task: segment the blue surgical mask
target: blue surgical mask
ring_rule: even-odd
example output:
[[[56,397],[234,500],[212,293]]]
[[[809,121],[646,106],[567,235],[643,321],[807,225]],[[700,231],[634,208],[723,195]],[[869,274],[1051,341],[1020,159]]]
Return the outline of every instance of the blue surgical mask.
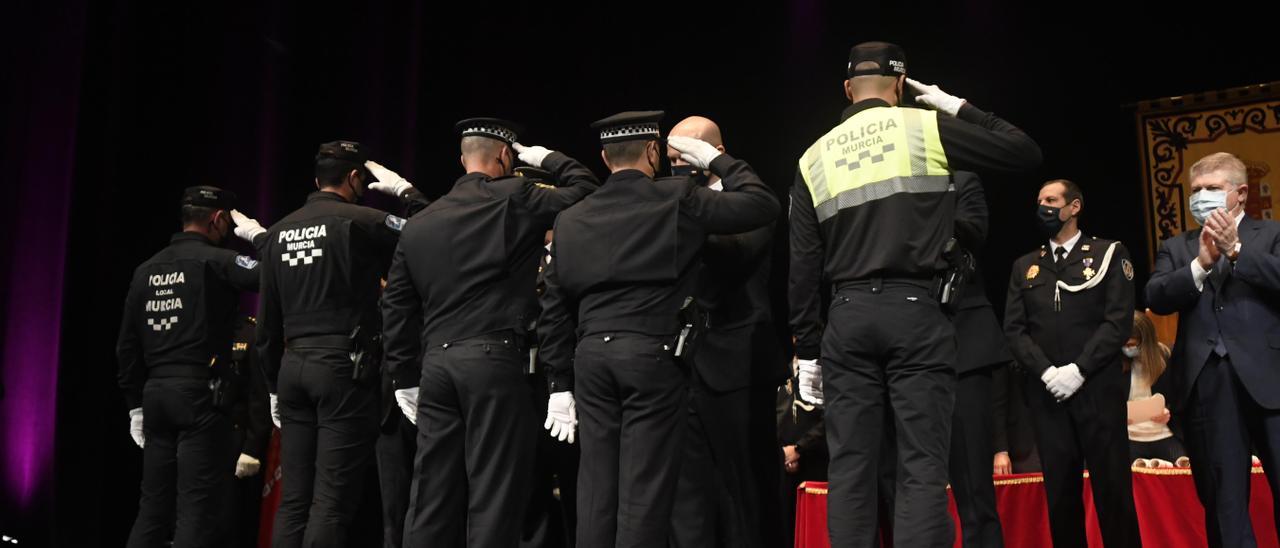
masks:
[[[1140,354],[1139,347],[1135,346],[1123,346],[1122,349],[1122,353],[1127,357],[1131,359],[1137,358]]]
[[[1189,201],[1189,207],[1191,215],[1199,224],[1203,225],[1210,214],[1217,209],[1221,209],[1226,207],[1226,191],[1201,190],[1192,194]]]

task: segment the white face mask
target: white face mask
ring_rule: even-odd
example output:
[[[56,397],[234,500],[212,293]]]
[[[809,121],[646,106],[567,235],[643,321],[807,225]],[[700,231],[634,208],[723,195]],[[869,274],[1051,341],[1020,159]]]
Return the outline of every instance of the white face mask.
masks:
[[[1226,207],[1226,191],[1201,190],[1192,194],[1189,201],[1189,207],[1191,215],[1199,224],[1203,225],[1208,217],[1214,210]]]
[[[1123,355],[1131,359],[1137,358],[1140,353],[1139,347],[1135,346],[1124,346],[1122,349]]]

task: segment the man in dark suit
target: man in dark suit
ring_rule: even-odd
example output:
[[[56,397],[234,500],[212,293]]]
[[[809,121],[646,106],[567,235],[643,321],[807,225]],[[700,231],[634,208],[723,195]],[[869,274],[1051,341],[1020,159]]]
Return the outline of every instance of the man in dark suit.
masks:
[[[979,272],[975,272],[966,285],[952,322],[956,326],[957,347],[956,368],[958,379],[952,422],[952,436],[949,475],[961,523],[964,548],[1003,546],[1001,527],[996,509],[994,487],[991,480],[992,444],[992,408],[990,404],[993,372],[1011,360],[1003,335]],[[980,179],[972,172],[956,172],[954,178],[957,195],[955,234],[964,249],[977,252],[984,246],[988,228],[988,210]]]
[[[1087,547],[1081,473],[1088,464],[1098,522],[1106,547],[1141,546],[1132,489],[1126,422],[1128,375],[1122,370],[1121,347],[1131,334],[1134,303],[1133,268],[1123,244],[1095,237],[1084,238],[1076,223],[1084,201],[1078,185],[1065,179],[1046,182],[1040,190],[1038,216],[1048,244],[1014,261],[1006,306],[1005,331],[1013,356],[1028,373],[1025,387],[1042,460],[1051,534],[1055,548]]]
[[[1162,243],[1146,293],[1150,309],[1159,314],[1179,313],[1177,337],[1171,366],[1177,397],[1185,406],[1188,451],[1199,497],[1205,509],[1206,525],[1210,546],[1256,546],[1249,515],[1251,446],[1259,452],[1273,498],[1280,488],[1280,404],[1280,272],[1280,224],[1253,219],[1243,214],[1248,190],[1245,164],[1229,153],[1216,153],[1199,160],[1190,170],[1191,184],[1190,211],[1203,227],[1171,238]]]
[[[777,446],[774,413],[778,386],[788,377],[786,362],[772,325],[768,289],[773,228],[771,224],[738,234],[709,236],[703,249],[703,264],[697,293],[700,305],[709,315],[709,329],[703,333],[691,361],[693,372],[686,441],[672,520],[672,545],[678,548],[691,546],[778,546],[782,539],[776,520],[762,518],[762,504],[775,498],[781,454]],[[700,139],[724,152],[719,126],[707,118],[696,116],[680,121],[669,135]],[[684,162],[675,148],[667,148],[673,174],[690,176],[700,185],[719,191],[723,184],[718,176]]]

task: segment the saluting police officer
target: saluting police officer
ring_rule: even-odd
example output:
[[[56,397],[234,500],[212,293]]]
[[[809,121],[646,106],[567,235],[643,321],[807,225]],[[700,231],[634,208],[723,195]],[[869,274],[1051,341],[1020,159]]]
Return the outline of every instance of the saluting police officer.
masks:
[[[782,539],[775,520],[762,515],[761,506],[776,498],[782,454],[777,445],[776,390],[789,375],[778,337],[773,329],[768,286],[774,225],[770,224],[740,234],[708,236],[697,298],[709,317],[709,327],[701,336],[691,363],[692,382],[687,429],[672,525],[673,547],[777,545]],[[691,116],[675,125],[668,135],[701,139],[721,152],[725,151],[719,125],[703,116]],[[681,160],[679,150],[667,147],[673,174],[687,174],[698,184],[717,191],[724,187],[720,177]]]
[[[457,123],[461,138],[461,163],[467,173],[458,179],[451,191],[414,216],[407,224],[392,263],[383,302],[387,366],[406,416],[418,424],[419,436],[405,546],[514,546],[520,537],[523,511],[531,483],[536,416],[528,412],[534,394],[525,376],[530,364],[526,331],[538,313],[536,284],[544,237],[558,213],[597,189],[597,179],[585,166],[563,154],[542,147],[517,144],[518,128],[513,122],[492,118],[471,118]],[[516,159],[549,170],[564,186],[556,189],[512,174]]]
[[[226,541],[219,535],[223,504],[237,459],[232,443],[231,424],[226,415],[228,405],[214,389],[221,380],[220,372],[229,365],[239,292],[257,290],[259,282],[258,261],[222,247],[232,232],[250,241],[262,231],[255,221],[242,216],[239,226],[232,224],[233,193],[209,185],[186,188],[181,201],[182,231],[171,237],[170,245],[139,266],[134,272],[126,300],[116,351],[119,364],[118,380],[130,410],[130,433],[144,454],[139,512],[128,541],[128,547],[160,547],[172,540],[175,546],[220,546]]]
[[[1128,375],[1122,368],[1121,349],[1131,332],[1134,306],[1133,268],[1127,250],[1120,242],[1084,236],[1077,226],[1083,198],[1078,185],[1065,179],[1045,182],[1039,193],[1038,221],[1049,244],[1014,261],[1006,303],[1005,330],[1009,345],[1020,366],[1028,372],[1025,388],[1043,468],[1052,539],[1055,547],[1087,547],[1081,476],[1087,462],[1099,526],[1106,547],[1141,546],[1132,490],[1127,424]]]
[[[262,248],[263,267],[256,343],[270,392],[273,420],[281,429],[282,496],[273,532],[273,547],[346,546],[348,528],[359,505],[378,430],[378,366],[380,319],[377,304],[380,288],[405,219],[357,204],[370,178],[365,151],[358,142],[336,141],[321,145],[316,157],[315,182],[318,190],[308,197],[305,205],[273,225]]]
[[[952,170],[1028,170],[1040,165],[1040,148],[1018,128],[936,88],[908,80],[905,55],[899,46],[878,41],[856,45],[851,51],[844,91],[852,103],[843,122],[814,143],[800,159],[791,202],[791,254],[790,295],[802,398],[827,404],[825,416],[830,454],[829,529],[833,546],[866,546],[872,544],[876,529],[877,466],[886,416],[894,418],[898,457],[894,540],[905,546],[938,546],[952,542],[946,490],[951,417],[956,379],[954,368],[955,332],[934,294],[937,276],[948,266],[942,253],[952,236],[955,204]],[[820,285],[825,278],[834,290],[825,331],[820,321]],[[937,110],[898,107],[907,82],[918,90],[917,102]]]
[[[707,234],[735,234],[758,228],[774,220],[779,208],[776,198],[745,162],[732,158],[703,141],[687,137],[671,137],[668,144],[690,163],[723,179],[723,193],[698,185],[690,177],[655,178],[664,154],[658,129],[662,111],[620,113],[592,124],[600,131],[604,160],[612,174],[598,191],[562,213],[557,221],[551,260],[545,271],[544,313],[539,324],[540,350],[553,375],[548,421],[554,429],[573,431],[580,403],[582,452],[578,486],[578,546],[666,546],[687,414],[689,373],[680,360],[688,356],[689,334],[706,320],[691,307]],[[576,381],[578,400],[571,392]]]

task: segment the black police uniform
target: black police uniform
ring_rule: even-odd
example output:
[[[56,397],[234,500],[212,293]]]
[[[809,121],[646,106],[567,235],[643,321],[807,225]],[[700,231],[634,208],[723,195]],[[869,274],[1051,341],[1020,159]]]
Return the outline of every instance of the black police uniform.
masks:
[[[1132,490],[1127,423],[1129,376],[1122,368],[1120,349],[1131,334],[1134,305],[1133,271],[1126,248],[1117,243],[1108,263],[1105,256],[1113,241],[1082,236],[1063,258],[1056,262],[1048,244],[1017,259],[1013,266],[1009,285],[1004,328],[1013,356],[1027,372],[1025,388],[1043,468],[1052,539],[1056,547],[1087,546],[1081,476],[1087,461],[1097,518],[1106,546],[1141,546]],[[1086,379],[1077,392],[1059,404],[1039,377],[1050,366],[1064,366],[1075,362]],[[1077,287],[1100,275],[1105,277],[1095,287],[1072,291],[1059,288],[1059,282]]]
[[[220,546],[226,541],[219,535],[223,503],[237,459],[231,440],[231,424],[224,411],[214,408],[212,364],[229,363],[239,292],[257,290],[259,278],[257,261],[216,245],[207,237],[195,232],[180,232],[171,238],[170,245],[137,267],[131,280],[117,344],[118,380],[130,410],[142,407],[144,420],[143,476],[138,514],[127,545],[131,547],[159,547],[171,540],[177,546]],[[183,204],[230,210],[231,194],[212,187],[193,187],[184,195]]]
[[[954,170],[1028,170],[1040,165],[1039,146],[1016,127],[965,102],[955,118],[917,109],[892,107],[880,99],[869,99],[850,106],[839,129],[850,132],[818,141],[806,154],[792,190],[790,298],[798,358],[821,359],[828,440],[831,456],[828,524],[833,546],[865,546],[873,542],[876,526],[877,463],[881,457],[882,432],[887,416],[895,420],[899,460],[894,536],[901,545],[930,546],[952,542],[945,489],[955,385],[955,330],[933,296],[933,278],[946,266],[941,252],[954,231],[955,197],[944,173]],[[905,57],[895,45],[854,46],[849,71],[862,61],[877,61],[887,75],[905,74]],[[815,200],[806,177],[821,187],[863,168],[881,174],[886,166],[894,166],[895,172]],[[825,158],[863,145],[836,162],[825,183],[812,173],[811,153]],[[829,280],[834,291],[825,330],[819,315],[821,282]],[[868,118],[877,124],[873,127],[849,127]]]
[[[356,379],[355,352],[377,353],[381,347],[364,339],[381,331],[377,303],[380,286],[405,219],[378,210],[350,203],[334,192],[318,191],[308,197],[305,205],[272,226],[261,249],[263,261],[257,344],[270,392],[277,395],[282,428],[281,455],[283,490],[273,532],[273,546],[345,546],[349,525],[358,508],[378,431],[378,381],[376,369],[369,367]],[[318,158],[338,158],[361,170],[365,158],[357,143],[343,141],[322,145]]]
[[[553,372],[553,391],[567,390],[575,383],[582,452],[578,489],[578,546],[666,546],[687,418],[689,372],[675,357],[682,304],[694,294],[707,234],[736,234],[764,226],[777,216],[777,199],[745,162],[721,154],[709,168],[724,180],[724,193],[708,189],[685,177],[653,179],[638,170],[615,171],[597,192],[560,215],[557,221],[539,329],[540,350]],[[596,122],[604,143],[658,138],[659,112],[621,114]]]
[[[530,360],[525,331],[538,314],[535,286],[544,237],[558,213],[595,190],[597,179],[584,165],[555,151],[542,162],[566,186],[555,189],[518,176],[493,178],[475,171],[459,178],[451,191],[410,219],[395,254],[384,299],[387,368],[399,388],[420,387],[418,415],[419,437],[404,545],[512,546],[521,534],[521,513],[528,499],[538,415],[530,412],[533,394],[525,375]],[[510,122],[493,119],[468,119],[457,125],[463,137],[479,136],[512,144],[517,138]]]
[[[783,540],[776,520],[760,518],[782,511],[775,503],[782,454],[777,443],[775,409],[777,388],[789,375],[772,321],[769,285],[773,223],[742,234],[709,236],[703,251],[704,267],[698,285],[697,298],[708,316],[708,329],[701,335],[691,361],[693,378],[686,439],[672,523],[672,545],[677,547],[716,546],[776,546]]]

